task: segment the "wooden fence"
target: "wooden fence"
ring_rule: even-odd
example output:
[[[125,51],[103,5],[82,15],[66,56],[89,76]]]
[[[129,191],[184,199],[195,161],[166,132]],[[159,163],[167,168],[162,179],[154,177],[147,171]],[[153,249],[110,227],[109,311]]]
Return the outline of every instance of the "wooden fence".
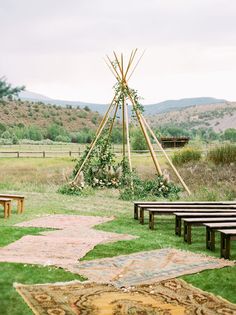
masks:
[[[46,150],[40,151],[9,151],[0,151],[0,158],[51,158],[68,157],[72,157],[76,158],[81,156],[85,150],[81,149],[80,149],[76,151],[68,150],[70,151],[57,151],[52,150],[44,151]],[[135,154],[136,156],[140,156],[144,157],[150,155],[148,150],[133,150],[132,149],[131,154]],[[175,149],[166,149],[165,152],[169,155],[171,155],[178,150],[180,149],[177,148]],[[118,156],[122,154],[122,150],[117,150],[117,149],[113,151],[118,155]],[[154,150],[157,154],[162,156],[163,154],[161,150]],[[201,150],[202,154],[206,154],[208,150],[206,147],[205,149]]]

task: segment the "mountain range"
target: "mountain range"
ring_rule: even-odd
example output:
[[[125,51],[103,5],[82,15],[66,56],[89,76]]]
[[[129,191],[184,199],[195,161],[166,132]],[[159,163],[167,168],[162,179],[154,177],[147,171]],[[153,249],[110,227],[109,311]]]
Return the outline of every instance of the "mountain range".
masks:
[[[145,111],[144,112],[145,115],[153,115],[173,111],[193,106],[214,104],[227,102],[223,99],[219,99],[211,97],[196,97],[194,98],[185,98],[177,100],[168,100],[161,102],[144,106]],[[19,94],[20,99],[25,100],[37,102],[41,102],[45,104],[50,104],[63,106],[70,105],[73,107],[77,107],[78,106],[83,107],[88,106],[92,111],[96,111],[100,114],[104,114],[107,108],[108,104],[100,104],[92,103],[77,101],[70,101],[53,99],[43,95],[25,90]]]

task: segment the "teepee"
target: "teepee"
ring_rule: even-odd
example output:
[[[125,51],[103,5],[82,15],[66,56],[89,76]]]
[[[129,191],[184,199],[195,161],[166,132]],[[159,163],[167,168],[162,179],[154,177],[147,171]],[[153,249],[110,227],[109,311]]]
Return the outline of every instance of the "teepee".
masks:
[[[87,154],[75,176],[72,184],[76,182],[80,175],[93,150],[95,147],[98,140],[107,124],[108,120],[111,121],[108,131],[108,139],[111,135],[118,109],[120,109],[122,114],[121,118],[123,138],[123,144],[122,148],[123,156],[124,159],[127,155],[129,168],[132,175],[132,165],[130,143],[129,128],[128,105],[129,102],[145,139],[156,171],[158,175],[163,175],[163,172],[159,163],[150,138],[151,136],[158,147],[162,152],[164,156],[180,182],[189,195],[190,191],[182,178],[168,156],[151,128],[142,114],[142,106],[139,102],[139,98],[137,94],[137,91],[129,87],[128,82],[130,78],[133,74],[143,55],[134,63],[137,53],[137,49],[132,51],[127,64],[125,64],[123,53],[118,56],[114,51],[113,54],[114,61],[108,55],[105,61],[116,79],[115,92],[114,96],[104,115],[96,132],[95,137],[91,144]]]

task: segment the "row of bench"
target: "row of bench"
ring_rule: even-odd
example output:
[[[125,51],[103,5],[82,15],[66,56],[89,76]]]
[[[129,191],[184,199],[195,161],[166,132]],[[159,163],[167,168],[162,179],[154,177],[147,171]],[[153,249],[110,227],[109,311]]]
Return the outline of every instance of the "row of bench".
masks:
[[[21,195],[4,194],[0,194],[0,205],[2,205],[4,210],[4,217],[5,219],[9,217],[10,217],[11,213],[12,205],[12,201],[15,200],[17,201],[17,213],[19,214],[23,213],[24,209],[25,197]]]
[[[236,240],[236,202],[219,201],[221,202],[134,202],[134,219],[139,219],[141,224],[144,224],[144,215],[147,211],[149,215],[149,228],[154,229],[155,222],[154,220],[156,215],[167,215],[171,214],[175,215],[175,234],[181,237],[182,224],[182,220],[184,225],[184,241],[191,244],[192,240],[192,226],[206,226],[206,245],[207,249],[214,250],[215,248],[215,232],[218,231],[221,233],[221,257],[228,258],[230,257],[230,244],[231,240]]]

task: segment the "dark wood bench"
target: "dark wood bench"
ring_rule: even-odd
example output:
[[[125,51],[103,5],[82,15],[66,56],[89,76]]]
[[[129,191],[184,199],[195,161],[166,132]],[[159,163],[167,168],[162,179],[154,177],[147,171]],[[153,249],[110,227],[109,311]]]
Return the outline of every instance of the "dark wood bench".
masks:
[[[217,230],[221,233],[221,252],[220,256],[223,258],[228,259],[230,259],[230,244],[232,240],[236,240],[236,229],[219,229],[221,230]]]
[[[215,202],[195,201],[178,201],[174,202],[160,201],[155,202],[151,201],[146,202],[144,201],[135,201],[134,204],[134,219],[139,219],[139,211],[137,211],[141,208],[153,208],[158,207],[162,205],[172,206],[177,205],[229,205],[236,206],[236,201],[219,201]]]
[[[160,205],[153,207],[144,207],[140,206],[140,223],[144,225],[144,212],[149,212],[149,220],[150,218],[150,211],[152,211],[152,215],[159,214],[161,209],[165,209],[171,214],[178,211],[203,211],[201,210],[208,211],[219,211],[232,210],[236,210],[236,205],[207,205],[203,204],[199,205],[192,205],[187,204],[183,205]]]
[[[214,218],[216,217],[210,218],[206,218],[203,217],[199,218],[184,218],[182,219],[184,227],[184,241],[191,245],[192,241],[192,226],[202,226],[207,222],[212,222],[214,225],[214,222],[220,222],[222,223],[215,223],[218,224],[224,224],[223,222],[230,222],[228,221],[235,222],[236,224],[236,218]],[[230,224],[231,223],[227,223],[225,224]],[[236,225],[235,226],[236,228]]]
[[[180,236],[181,235],[182,219],[185,218],[215,218],[220,217],[218,218],[232,217],[232,218],[236,217],[236,211],[232,212],[233,211],[228,211],[224,212],[200,212],[188,212],[190,213],[182,212],[176,212],[174,213],[175,217],[175,234]]]
[[[182,213],[217,213],[215,212],[223,213],[228,211],[227,208],[221,209],[215,209],[201,208],[199,209],[195,207],[194,208],[178,209],[168,209],[164,208],[154,209],[147,209],[149,212],[149,228],[153,230],[154,229],[155,221],[155,219],[154,221],[156,215],[172,215],[179,212]],[[144,224],[144,216],[141,216],[140,221],[141,224]],[[232,209],[229,209],[230,212],[236,212],[236,208]],[[176,234],[178,235],[181,235],[181,231],[180,229],[180,234]]]
[[[195,208],[193,209],[181,209],[177,210],[177,209],[172,210],[159,208],[160,209],[147,209],[149,212],[149,228],[153,230],[154,229],[155,221],[155,216],[158,215],[174,215],[174,214],[179,212],[182,213],[212,213],[219,212],[221,213],[227,211],[224,209],[205,209],[201,208],[200,210]],[[141,218],[139,223],[144,224],[144,218],[143,217],[141,221]],[[236,213],[236,208],[235,211]]]
[[[0,198],[9,198],[15,200],[17,200],[17,212],[18,214],[23,213],[24,209],[24,205],[25,197],[21,195],[7,194],[0,194]]]
[[[4,217],[5,219],[9,217],[11,214],[11,201],[13,201],[9,198],[0,198],[0,204],[3,205],[4,209]]]
[[[209,223],[205,223],[202,225],[206,226],[206,248],[213,251],[215,250],[215,232],[220,229],[235,229],[236,227],[236,218],[234,219],[233,218],[226,220],[227,218],[223,220],[220,221],[222,222]],[[233,222],[232,222],[233,220],[235,221]],[[231,219],[231,222],[230,221]]]

